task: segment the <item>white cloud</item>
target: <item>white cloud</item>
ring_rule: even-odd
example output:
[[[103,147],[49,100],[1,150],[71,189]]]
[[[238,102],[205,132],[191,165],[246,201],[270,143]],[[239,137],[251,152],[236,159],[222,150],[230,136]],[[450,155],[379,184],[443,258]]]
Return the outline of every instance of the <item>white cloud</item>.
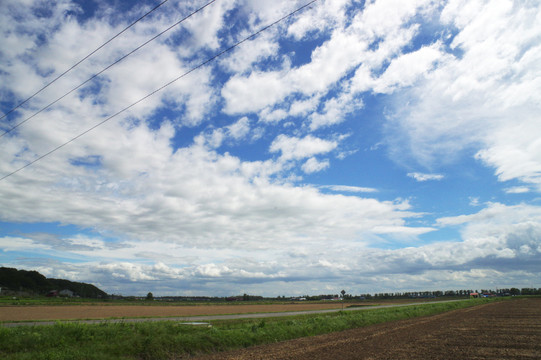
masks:
[[[439,44],[435,44],[431,46],[426,46],[416,51],[405,54],[392,60],[392,61],[385,71],[375,82],[373,89],[377,93],[392,93],[398,87],[410,86],[423,75],[425,75],[431,70],[434,63],[443,56],[439,49]]]
[[[382,29],[379,23],[371,23],[370,17],[351,14],[345,14],[347,8],[343,2],[326,2],[324,6],[332,7],[333,16],[325,17],[325,21],[335,26],[329,39],[312,51],[310,62],[291,68],[290,62],[284,61],[280,69],[269,71],[254,70],[248,75],[234,76],[224,86],[221,93],[226,102],[225,112],[231,114],[255,112],[282,101],[292,94],[299,94],[309,98],[319,94],[323,94],[350,72],[365,62],[371,69],[377,69],[390,57],[397,54],[402,47],[408,44],[418,27],[403,28],[409,18],[415,14],[415,9],[428,2],[422,2],[406,6],[394,4],[398,15]],[[423,73],[436,58],[434,48],[423,48],[415,55],[406,58],[398,63],[414,63],[416,68],[410,77],[397,79],[399,75],[395,73],[393,81],[409,85],[413,78]],[[299,36],[309,29],[305,25],[299,33],[299,23],[294,23],[291,31]],[[308,11],[303,19],[315,24],[321,21]],[[339,13],[342,17],[352,16],[351,25],[343,21],[336,22]],[[370,50],[370,44],[379,40],[380,36],[384,39],[375,50]],[[341,118],[330,121],[328,116],[326,123],[340,123]],[[380,5],[370,5],[364,13],[375,12],[370,9]],[[292,107],[293,115],[303,111]],[[353,101],[352,94],[345,94],[349,99]],[[357,106],[361,105],[363,101],[358,101]],[[400,67],[396,64],[392,69]],[[345,111],[341,116],[349,112]]]
[[[335,185],[298,185],[300,172],[332,175],[331,152],[340,159],[372,144],[386,144],[395,160],[401,162],[410,155],[419,168],[437,169],[467,153],[494,169],[500,181],[517,180],[526,184],[502,189],[509,194],[541,190],[540,107],[540,9],[535,4],[504,1],[447,1],[438,20],[440,1],[367,1],[363,10],[352,2],[327,0],[235,49],[230,55],[199,70],[34,165],[3,181],[0,187],[0,220],[7,222],[68,224],[82,230],[66,237],[42,233],[23,233],[0,238],[4,265],[43,270],[47,275],[97,282],[108,290],[131,294],[140,292],[224,295],[248,292],[276,295],[276,288],[286,294],[335,288],[337,281],[363,292],[432,286],[446,288],[505,281],[514,286],[539,278],[540,224],[539,206],[489,203],[475,214],[440,218],[435,224],[447,234],[458,228],[456,237],[428,244],[429,234],[439,231],[406,201],[384,201],[362,195],[386,197],[403,190]],[[10,173],[189,69],[210,54],[294,9],[300,1],[222,1],[168,38],[160,40],[104,74],[100,81],[63,101],[0,142],[0,174]],[[11,0],[0,5],[0,38],[0,92],[7,103],[28,95],[85,53],[81,42],[94,46],[115,33],[133,15],[104,13],[83,23],[67,16],[70,2],[51,3],[50,19],[25,10],[24,3]],[[171,23],[177,11],[158,13],[133,28],[119,44],[107,49],[1,124],[20,120]],[[377,113],[356,111],[375,100],[389,117],[384,140],[372,139]],[[363,165],[380,166],[380,150],[359,161],[359,169],[371,175]],[[407,175],[418,181],[442,180],[444,175],[411,172]],[[424,34],[441,31],[441,38],[425,42]],[[223,145],[236,146],[234,155],[219,152]],[[231,27],[225,20],[238,15],[242,21]],[[473,193],[469,204],[480,207],[479,197]],[[182,14],[194,4],[178,2]]]
[[[508,113],[506,118],[501,119],[501,123],[499,127],[489,134],[485,140],[484,148],[477,153],[476,157],[484,162],[488,165],[495,167],[496,173],[501,181],[505,181],[513,179],[517,179],[533,185],[537,187],[537,191],[541,191],[541,144],[535,133],[541,130],[541,126],[539,126],[539,116],[533,111],[541,109],[541,107],[537,109],[532,108],[528,109],[516,109],[522,117],[518,124],[514,121],[517,114]]]
[[[302,116],[310,112],[314,111],[317,106],[319,99],[316,97],[312,97],[308,99],[296,101],[292,103],[289,112],[291,116]]]
[[[395,30],[417,13],[419,9],[430,5],[434,1],[428,0],[403,1],[397,0],[381,0],[377,1],[370,1],[361,15],[357,15],[361,18],[357,25],[364,28],[370,34],[375,37],[382,37]]]
[[[7,8],[23,12],[27,18],[24,29],[18,26],[1,30],[13,36],[24,37],[30,26],[35,31],[33,48],[26,47],[24,55],[19,54],[17,58],[3,58],[1,70],[10,76],[18,76],[8,88],[3,80],[0,90],[23,99],[83,58],[90,51],[112,36],[124,26],[123,19],[115,19],[118,28],[112,27],[106,19],[112,14],[104,14],[105,18],[91,18],[83,23],[77,22],[76,18],[70,15],[65,2],[60,4],[49,4],[48,8],[53,14],[51,18],[40,17],[38,12],[31,11],[20,5],[9,4]],[[82,89],[59,102],[53,109],[67,107],[61,111],[72,111],[79,121],[95,120],[112,114],[140,99],[188,70],[175,49],[165,44],[167,37],[163,36],[112,67]],[[23,119],[86,80],[150,38],[149,33],[158,32],[144,21],[104,48],[40,94],[25,106],[28,110],[20,112],[19,120]],[[210,109],[214,100],[214,90],[209,86],[210,70],[201,68],[197,73],[197,77],[189,76],[143,102],[135,108],[139,116],[149,115],[164,102],[183,110],[183,116],[177,122],[190,125],[199,124]],[[160,31],[163,27],[162,18],[156,18],[154,24]],[[46,122],[43,113],[29,123]],[[19,91],[15,88],[19,84],[24,84],[25,90]],[[47,41],[40,40],[37,35],[42,35]],[[43,29],[37,29],[43,22]],[[16,64],[16,70],[9,64]],[[56,125],[48,123],[49,128]],[[3,13],[11,14],[9,10]]]
[[[322,113],[316,112],[310,116],[310,128],[313,130],[317,129],[323,126],[330,126],[342,122],[347,115],[358,109],[363,107],[363,101],[360,99],[355,99],[351,93],[345,92],[334,98],[327,100],[324,105]]]
[[[315,6],[305,12],[304,16],[295,19],[294,23],[287,28],[288,35],[292,36],[297,40],[304,38],[309,32],[322,32],[333,26],[341,25],[344,21],[344,17],[343,15],[350,2],[349,0],[328,0],[324,1],[321,1]]]
[[[412,228],[414,227],[400,226],[378,226],[373,229],[375,234],[395,234],[401,237],[405,237],[416,236],[430,232],[434,231],[435,229],[431,227],[418,227]]]
[[[299,159],[303,159],[314,155],[327,153],[335,149],[338,145],[338,143],[334,141],[329,141],[314,137],[310,135],[303,138],[290,137],[286,135],[279,135],[272,143],[269,150],[273,153],[276,152],[281,152],[281,158],[285,160]]]
[[[225,143],[230,144],[236,144],[247,137],[251,130],[250,121],[246,116],[239,119],[239,120],[232,124],[221,128],[215,128],[211,127],[204,131],[194,138],[194,143],[213,149],[217,149]],[[257,137],[257,134],[253,135]]]
[[[420,182],[435,180],[441,180],[445,177],[444,176],[440,174],[429,174],[425,173],[413,172],[414,173],[409,173],[406,175]]]
[[[325,160],[321,161],[317,160],[315,157],[311,157],[303,164],[301,168],[305,173],[309,174],[321,171],[329,167],[330,165],[329,160]]]
[[[45,245],[38,244],[31,240],[26,238],[20,237],[17,238],[13,237],[2,237],[0,240],[0,245],[2,252],[19,251],[25,251],[32,250],[34,251],[44,249],[49,249],[49,247]]]
[[[340,185],[330,185],[326,186],[319,186],[322,188],[331,189],[329,190],[340,192],[349,192],[360,193],[369,192],[367,193],[377,192],[378,190],[373,188],[363,187],[352,186]]]
[[[102,285],[110,292],[136,293],[144,286],[145,291],[167,294],[190,293],[216,295],[230,295],[238,292],[237,284],[242,283],[249,290],[264,294],[276,295],[276,285],[280,283],[280,291],[293,294],[311,287],[315,293],[325,293],[324,288],[333,285],[339,275],[342,286],[350,285],[359,292],[374,292],[383,289],[424,289],[429,283],[437,289],[508,286],[530,286],[529,282],[541,273],[539,258],[541,254],[541,211],[539,207],[527,205],[508,206],[493,203],[475,214],[441,218],[436,222],[442,227],[461,226],[461,238],[407,248],[389,249],[370,248],[356,241],[343,241],[334,236],[335,241],[320,242],[312,235],[309,242],[300,238],[293,242],[288,238],[287,246],[266,246],[247,249],[243,246],[230,247],[217,252],[212,248],[200,246],[192,247],[181,244],[161,241],[145,242],[135,241],[93,255],[89,250],[84,264],[68,263],[39,266],[49,277],[61,273],[77,280],[89,280]],[[401,237],[415,236],[436,230],[432,228],[418,228],[380,223],[372,228],[372,233],[392,234]],[[34,245],[21,248],[11,248],[5,251],[25,251],[37,253],[41,247],[50,248],[43,240],[19,238],[19,242]],[[326,213],[331,214],[342,206],[354,199],[345,197],[332,197],[336,201],[348,200]],[[70,258],[79,251],[65,249],[55,254]],[[154,264],[142,263],[139,259],[148,259],[151,250],[157,259]],[[281,243],[280,238],[283,234],[274,232],[273,239]],[[317,227],[324,218],[320,218],[311,225]],[[311,201],[306,210],[317,204]],[[94,239],[96,246],[100,247],[100,241]],[[7,239],[8,243],[13,243],[15,239]],[[158,278],[160,286],[155,288]],[[292,283],[291,287],[284,283]]]
[[[288,116],[287,112],[285,110],[281,109],[270,110],[270,108],[264,108],[259,114],[260,119],[264,122],[276,122],[280,121],[284,119]]]
[[[286,74],[283,72],[278,73],[274,72],[252,72],[248,77],[240,76],[233,76],[222,89],[221,94],[226,101],[226,105],[224,111],[229,114],[233,114],[255,112],[284,99],[291,91],[282,85],[284,85],[281,79]]]
[[[309,32],[320,31],[332,25],[331,37],[312,51],[310,62],[293,67],[287,57],[278,69],[260,70],[256,67],[250,74],[232,76],[222,89],[221,94],[225,101],[224,111],[229,114],[251,113],[260,111],[260,117],[265,121],[277,121],[288,117],[285,108],[270,111],[278,103],[290,103],[289,116],[303,116],[310,113],[308,120],[312,131],[322,127],[340,123],[349,115],[365,105],[358,94],[370,90],[383,93],[390,93],[400,88],[410,86],[430,73],[435,63],[443,58],[439,43],[424,46],[414,52],[401,54],[401,50],[409,44],[418,31],[420,25],[408,23],[418,10],[423,14],[436,10],[433,1],[399,2],[380,1],[368,3],[364,12],[347,12],[348,7],[345,1],[335,2],[328,1],[307,12],[287,29],[298,41]],[[319,112],[316,101],[353,73],[350,83],[342,82],[340,93],[325,101]],[[379,72],[390,58],[391,62],[381,77],[372,75]],[[393,8],[392,17],[387,12],[387,7]],[[373,18],[383,18],[386,20],[374,22]],[[292,100],[299,96],[305,100]],[[327,15],[317,17],[315,13]],[[343,19],[351,19],[350,24]]]
[[[453,1],[447,3],[441,15],[441,20],[456,27],[456,33],[449,47],[455,52],[453,56],[447,55],[435,64],[434,68],[419,86],[396,95],[396,110],[388,126],[388,143],[394,158],[400,162],[409,161],[408,154],[418,163],[430,166],[452,162],[466,153],[476,152],[476,159],[493,168],[501,181],[516,179],[539,189],[541,182],[541,149],[537,134],[541,132],[539,117],[541,100],[538,92],[532,89],[541,87],[540,67],[541,47],[537,44],[541,31],[538,21],[541,17],[541,9],[532,3],[519,5],[509,1]]]
[[[235,3],[233,0],[224,0],[207,7],[203,10],[195,15],[190,20],[186,22],[186,28],[191,32],[193,44],[198,44],[195,46],[208,47],[214,50],[219,49],[220,43],[218,36],[218,32],[223,28],[225,22],[224,18],[228,11],[232,9]]]
[[[359,56],[367,49],[368,45],[358,34],[346,31],[334,31],[330,39],[312,52],[311,58],[311,62],[289,72],[288,80],[290,80],[292,91],[299,91],[309,96],[319,92],[327,92],[328,88],[342,78],[343,76],[360,62]]]
[[[285,243],[303,242],[307,235],[313,244],[325,241],[329,238],[363,240],[362,234],[377,226],[403,226],[405,217],[413,216],[402,205],[361,198],[321,194],[317,190],[272,182],[270,177],[284,170],[283,165],[272,161],[260,162],[243,162],[238,158],[227,154],[221,155],[199,143],[172,151],[169,142],[174,133],[173,128],[166,124],[154,131],[142,126],[127,129],[117,122],[109,128],[96,129],[97,133],[76,143],[67,151],[58,152],[46,162],[40,163],[4,181],[0,191],[2,202],[0,216],[4,221],[59,222],[119,235],[123,239],[169,242],[191,246],[227,249],[240,247],[257,249],[281,247]],[[273,142],[272,151],[281,152],[281,160],[300,160],[327,153],[336,148],[337,143],[309,136],[302,138],[280,136]],[[73,159],[89,159],[86,165],[77,163]],[[352,217],[363,220],[351,221]]]
[[[261,37],[256,39],[245,46],[240,46],[229,56],[220,63],[233,73],[243,73],[252,69],[253,66],[256,66],[259,61],[277,56],[279,49],[278,43],[273,38],[272,40],[273,35],[268,35],[268,33],[264,33]]]
[[[490,203],[486,208],[475,214],[441,218],[437,221],[440,226],[451,226],[462,225],[462,237],[464,241],[461,247],[461,262],[482,262],[483,258],[493,257],[514,260],[502,263],[500,270],[504,270],[505,267],[510,267],[526,269],[530,267],[535,268],[541,254],[541,209],[535,206],[525,205],[508,206],[497,203]],[[445,257],[441,253],[441,258]]]
[[[519,205],[509,206],[498,203],[489,203],[487,208],[475,214],[469,215],[464,215],[449,217],[445,217],[438,219],[438,224],[443,226],[458,225],[474,222],[488,222],[492,225],[509,223],[513,223],[521,221],[528,221],[530,220],[536,222],[540,220],[541,212],[539,207],[527,205]],[[488,226],[487,231],[494,232]]]
[[[243,117],[240,119],[235,123],[227,127],[229,135],[235,139],[236,140],[238,140],[244,138],[250,131],[250,123],[248,118],[247,117]]]
[[[526,193],[530,192],[530,188],[522,186],[516,186],[518,187],[513,187],[505,189],[505,192],[509,194],[517,194]]]

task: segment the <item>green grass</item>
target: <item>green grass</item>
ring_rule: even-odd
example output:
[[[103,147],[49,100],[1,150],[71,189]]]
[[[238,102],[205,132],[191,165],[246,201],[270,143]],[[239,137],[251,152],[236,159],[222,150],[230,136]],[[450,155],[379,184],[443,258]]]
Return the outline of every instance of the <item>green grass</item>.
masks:
[[[378,323],[431,315],[452,310],[486,303],[495,300],[483,299],[474,300],[356,311],[347,311],[328,314],[310,315],[280,318],[222,321],[213,322],[211,327],[191,326],[170,321],[139,323],[101,324],[95,325],[71,323],[58,323],[52,326],[35,326],[12,328],[0,328],[0,358],[6,359],[178,359],[194,354],[215,352],[327,333],[371,325]]]

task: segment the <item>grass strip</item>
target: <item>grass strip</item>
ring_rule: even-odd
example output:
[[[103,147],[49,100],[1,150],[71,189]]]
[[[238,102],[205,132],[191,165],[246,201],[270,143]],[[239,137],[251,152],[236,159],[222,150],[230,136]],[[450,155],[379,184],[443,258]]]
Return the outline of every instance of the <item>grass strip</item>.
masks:
[[[191,355],[215,352],[323,334],[385,322],[432,315],[461,308],[483,304],[495,300],[489,299],[475,299],[473,300],[377,309],[278,318],[213,321],[211,327],[191,326],[171,321],[155,322],[100,324],[58,323],[52,326],[33,326],[13,328],[0,328],[0,358],[5,359],[184,359]]]

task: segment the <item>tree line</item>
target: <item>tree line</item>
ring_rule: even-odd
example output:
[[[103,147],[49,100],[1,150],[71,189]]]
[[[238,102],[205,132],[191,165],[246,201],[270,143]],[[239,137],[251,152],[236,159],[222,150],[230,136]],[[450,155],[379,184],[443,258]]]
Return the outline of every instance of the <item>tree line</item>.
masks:
[[[512,287],[514,288],[482,289],[472,289],[446,290],[401,292],[389,292],[381,293],[353,295],[345,293],[337,294],[304,295],[298,298],[314,301],[319,300],[347,299],[356,300],[398,299],[419,298],[454,297],[469,297],[471,293],[476,293],[484,295],[503,296],[532,295],[541,295],[541,288],[523,288],[521,289]],[[285,299],[286,297],[280,297],[279,295],[278,299]]]
[[[108,294],[91,284],[79,282],[75,282],[63,279],[48,278],[36,271],[19,270],[14,268],[0,267],[0,287],[3,294],[17,294],[40,295],[46,295],[53,291],[58,291],[67,290],[72,291],[74,295],[86,298],[106,298]]]
[[[179,301],[233,301],[290,300],[334,300],[338,299],[351,300],[401,299],[412,298],[459,297],[468,297],[472,293],[500,296],[533,295],[541,295],[541,288],[514,288],[484,289],[472,289],[400,292],[391,292],[368,294],[352,295],[343,290],[338,294],[307,295],[292,297],[281,296],[275,297],[265,297],[247,294],[225,297],[198,297],[168,296],[155,298],[151,292],[147,294],[146,300]],[[26,293],[30,295],[45,295],[54,290],[70,290],[76,295],[87,298],[109,298],[109,295],[92,284],[77,282],[61,279],[48,278],[36,271],[18,270],[14,268],[0,267],[0,288],[3,294],[15,293]],[[125,299],[136,298],[117,295],[111,295],[112,298]]]

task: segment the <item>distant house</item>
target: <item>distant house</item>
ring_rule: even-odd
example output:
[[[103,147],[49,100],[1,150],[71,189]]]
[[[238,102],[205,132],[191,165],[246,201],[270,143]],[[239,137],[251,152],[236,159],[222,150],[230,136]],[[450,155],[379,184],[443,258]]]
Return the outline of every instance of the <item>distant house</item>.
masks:
[[[49,297],[55,297],[59,295],[59,292],[56,290],[52,290],[48,292],[46,296]]]
[[[480,294],[476,292],[472,292],[471,294],[470,292],[470,298],[480,298],[481,296]]]
[[[60,296],[68,297],[72,297],[74,296],[74,292],[68,289],[65,289],[58,292],[59,297]]]

